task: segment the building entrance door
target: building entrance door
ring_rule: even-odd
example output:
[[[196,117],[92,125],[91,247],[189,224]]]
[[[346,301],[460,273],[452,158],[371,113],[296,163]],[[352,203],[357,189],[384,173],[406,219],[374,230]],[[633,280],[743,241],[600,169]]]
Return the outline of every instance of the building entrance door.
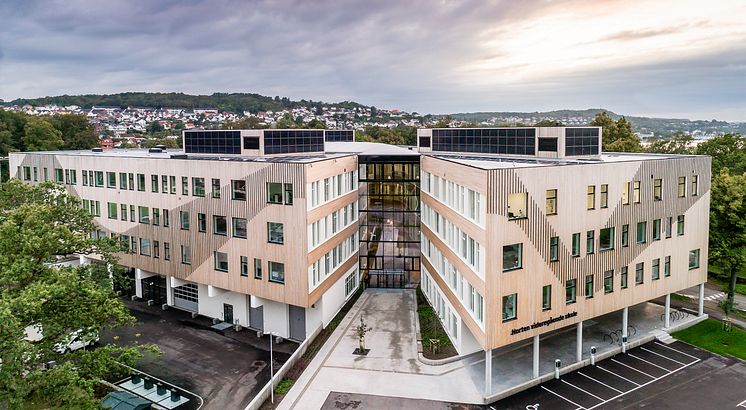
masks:
[[[224,322],[228,323],[233,324],[233,306],[229,304],[223,304],[224,310]]]
[[[250,328],[263,331],[263,305],[255,308],[250,308],[249,324]]]
[[[143,299],[147,301],[153,300],[155,305],[161,305],[167,303],[166,282],[166,276],[152,276],[142,279],[141,280]]]
[[[306,331],[305,326],[305,308],[299,307],[293,305],[289,305],[289,326],[290,330],[289,334],[289,338],[294,340],[301,341],[305,339],[305,335]]]

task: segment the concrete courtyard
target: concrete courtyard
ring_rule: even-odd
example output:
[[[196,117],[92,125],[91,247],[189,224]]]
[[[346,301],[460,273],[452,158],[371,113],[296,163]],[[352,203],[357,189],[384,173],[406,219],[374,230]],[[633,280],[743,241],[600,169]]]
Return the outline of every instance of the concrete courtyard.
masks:
[[[506,396],[540,381],[533,378],[533,347],[530,340],[494,350],[492,356],[492,394],[485,398],[485,352],[478,352],[447,364],[436,366],[424,364],[418,358],[416,340],[416,298],[414,290],[367,289],[277,408],[282,409],[320,409],[331,392],[339,392],[466,403],[482,403]],[[583,360],[587,362],[592,344],[598,348],[597,356],[609,355],[620,350],[619,342],[623,314],[619,311],[584,322],[582,335],[583,345]],[[555,359],[560,359],[566,372],[576,367],[576,325],[542,336],[540,343],[540,376],[553,373]],[[644,303],[629,308],[628,320],[629,328],[628,340],[632,346],[651,340],[663,329],[663,307],[650,303]],[[366,357],[351,354],[358,344],[355,329],[362,315],[372,330],[366,335],[366,347],[371,351]],[[679,326],[699,319],[689,314],[675,314],[670,326]]]

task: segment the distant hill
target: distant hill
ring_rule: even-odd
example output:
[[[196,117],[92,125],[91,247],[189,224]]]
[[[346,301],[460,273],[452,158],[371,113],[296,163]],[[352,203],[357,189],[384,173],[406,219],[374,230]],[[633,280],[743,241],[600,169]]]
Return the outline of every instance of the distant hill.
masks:
[[[22,105],[29,104],[34,106],[45,105],[69,106],[76,105],[86,109],[94,106],[135,107],[146,107],[157,108],[172,107],[193,109],[194,108],[210,108],[224,111],[240,113],[244,111],[256,112],[261,111],[275,111],[303,106],[308,107],[334,106],[348,108],[364,107],[362,105],[352,102],[326,103],[318,101],[306,100],[294,101],[284,97],[270,97],[252,93],[214,93],[210,95],[193,95],[181,93],[162,93],[129,92],[125,93],[99,95],[97,94],[49,96],[40,98],[28,99],[22,98],[3,103],[7,105]]]

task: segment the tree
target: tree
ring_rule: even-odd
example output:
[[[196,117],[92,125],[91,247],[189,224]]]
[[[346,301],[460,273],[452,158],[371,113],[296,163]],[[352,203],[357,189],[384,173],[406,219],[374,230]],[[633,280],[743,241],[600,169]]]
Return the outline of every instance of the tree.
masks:
[[[726,268],[730,276],[729,280],[727,301],[725,311],[729,311],[733,304],[735,288],[739,271],[746,266],[746,217],[746,174],[730,174],[728,169],[724,168],[713,178],[711,190],[710,229],[710,244],[709,255],[711,262]]]
[[[632,124],[624,117],[620,117],[616,122],[605,112],[599,112],[590,125],[602,127],[602,152],[638,152],[642,150],[640,138],[634,134]]]
[[[746,137],[736,134],[725,134],[710,139],[698,145],[695,152],[700,155],[710,155],[712,158],[712,171],[713,175],[717,175],[722,169],[728,168],[731,174],[738,175],[743,174],[746,170]]]
[[[433,125],[433,128],[446,128],[450,127],[450,124],[453,120],[451,116],[450,115],[446,115],[439,118],[437,122]]]
[[[294,119],[290,113],[285,113],[283,117],[279,120],[278,120],[276,124],[276,128],[281,129],[287,129],[298,128],[298,124],[295,119]]]
[[[22,141],[27,151],[51,151],[61,149],[64,145],[64,141],[62,137],[62,133],[45,120],[41,118],[30,117],[25,126]]]
[[[95,133],[94,129],[86,117],[82,115],[71,114],[69,115],[56,115],[49,118],[50,124],[61,133],[64,144],[63,149],[89,149],[98,145],[98,138]]]
[[[51,265],[59,256],[97,253],[105,263],[114,263],[112,256],[115,246],[112,240],[92,239],[89,233],[96,229],[90,213],[81,207],[78,199],[67,194],[62,186],[50,181],[31,187],[15,179],[0,185],[0,324],[0,408],[32,407],[37,408],[99,408],[94,396],[94,387],[101,378],[123,376],[127,371],[120,363],[134,365],[145,351],[153,351],[152,346],[120,346],[108,344],[94,350],[81,350],[63,355],[56,353],[53,348],[67,339],[71,331],[81,330],[83,334],[112,329],[133,323],[134,319],[113,292],[106,265],[97,263],[76,267],[58,268]],[[27,342],[24,329],[34,324],[42,330],[43,339],[36,343]],[[44,371],[42,364],[54,360],[58,366]]]
[[[679,154],[689,154],[693,153],[692,144],[694,140],[692,136],[680,131],[672,133],[668,138],[658,138],[652,141],[652,142],[644,151],[654,153]]]
[[[320,129],[326,129],[327,127],[326,123],[324,121],[314,118],[307,124],[306,125],[307,128]]]
[[[161,125],[159,121],[153,121],[147,125],[146,130],[149,133],[156,133],[164,130],[163,126]]]
[[[534,126],[539,127],[560,127],[565,125],[561,122],[562,121],[545,119],[538,122],[534,124]]]

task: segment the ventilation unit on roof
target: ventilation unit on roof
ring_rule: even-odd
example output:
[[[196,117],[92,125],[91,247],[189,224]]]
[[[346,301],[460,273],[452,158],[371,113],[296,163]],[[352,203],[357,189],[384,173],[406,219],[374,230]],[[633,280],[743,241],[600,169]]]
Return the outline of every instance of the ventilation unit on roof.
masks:
[[[156,148],[151,148],[147,151],[150,153],[161,153],[164,151],[160,148],[154,147]]]
[[[103,152],[103,149],[99,147],[96,147],[91,149],[92,152]]]
[[[155,148],[161,149],[162,151],[166,151],[167,147],[166,146],[162,144],[157,144],[159,145],[155,145]]]
[[[170,158],[173,159],[188,159],[188,155],[186,154],[171,154]]]

